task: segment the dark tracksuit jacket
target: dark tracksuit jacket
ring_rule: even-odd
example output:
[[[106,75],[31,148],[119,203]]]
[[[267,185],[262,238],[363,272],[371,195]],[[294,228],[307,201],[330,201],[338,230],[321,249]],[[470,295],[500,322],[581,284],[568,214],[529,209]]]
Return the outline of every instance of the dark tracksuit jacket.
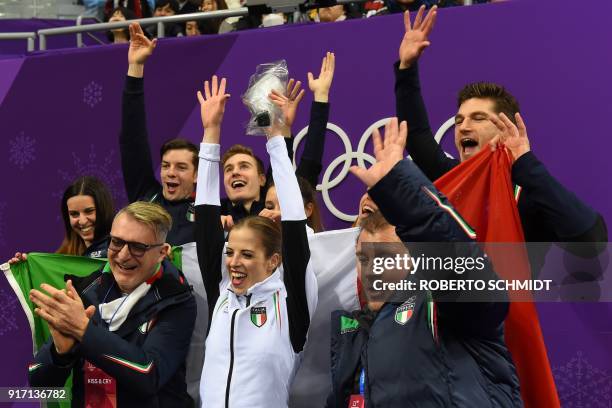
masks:
[[[327,122],[328,122],[330,105],[326,103],[313,101],[311,106],[309,126],[305,139],[304,149],[295,174],[307,180],[315,190],[318,182],[318,177],[322,170],[322,162]],[[227,197],[221,199],[221,215],[231,215],[234,222],[251,215],[258,215],[265,207],[265,197],[269,186],[269,182],[272,178],[271,167],[269,167],[266,176],[267,181],[265,186],[261,188],[260,195],[260,199],[252,203],[249,211],[240,203],[236,204],[231,202]],[[289,156],[293,160],[293,138],[285,139]]]
[[[126,320],[116,332],[110,332],[98,312],[92,317],[82,340],[67,354],[58,356],[51,339],[39,350],[30,366],[29,383],[35,387],[63,387],[68,376],[73,374],[72,407],[83,407],[85,394],[83,367],[85,359],[116,379],[118,407],[193,407],[193,401],[186,391],[185,374],[185,362],[196,317],[196,304],[190,288],[179,271],[169,261],[163,261],[162,266],[163,275],[153,282],[150,291],[134,305]],[[106,297],[106,303],[121,296],[117,288],[112,273],[101,270],[82,278],[67,275],[64,279],[71,279],[86,308],[91,305],[98,306]]]
[[[129,202],[142,201],[151,201],[159,204],[169,212],[173,219],[172,228],[167,235],[167,242],[174,246],[176,246],[195,241],[193,220],[194,216],[193,198],[176,201],[168,201],[163,197],[161,185],[155,176],[147,130],[144,95],[144,79],[127,76],[123,93],[122,106],[122,121],[119,142],[123,175]]]
[[[519,158],[512,166],[512,182],[523,188],[518,200],[518,208],[526,242],[535,242],[593,243],[591,245],[579,244],[574,246],[566,244],[567,249],[580,255],[586,251],[587,255],[597,253],[603,247],[594,243],[603,243],[608,241],[607,228],[603,217],[567,189],[552,176],[531,150]],[[413,160],[428,178],[434,181],[459,164],[459,160],[447,157],[440,146],[435,141],[429,122],[425,105],[421,94],[418,67],[416,63],[407,69],[401,70],[397,61],[395,67],[395,79],[396,110],[399,121],[406,120],[410,129],[406,147]],[[540,250],[530,256],[533,274],[537,273],[543,264],[545,251]]]
[[[331,364],[332,390],[327,402],[328,407],[347,408],[350,395],[358,393],[358,378],[363,367],[365,374],[365,400],[367,408],[452,407],[522,407],[518,380],[513,362],[504,341],[503,323],[508,311],[508,302],[483,302],[477,303],[437,302],[439,294],[415,291],[407,294],[407,301],[400,303],[385,303],[378,313],[362,310],[351,313],[343,311],[332,314]],[[428,195],[421,189],[426,188],[438,196],[444,205],[449,203],[410,160],[402,160],[368,192],[387,220],[396,227],[396,232],[403,242],[466,242],[457,250],[465,253],[455,255],[481,256],[480,248],[473,243],[455,220]],[[474,279],[497,279],[489,264],[483,271],[478,271]],[[412,315],[407,320],[401,316],[401,311],[411,311]],[[461,279],[473,279],[464,274]],[[448,278],[456,275],[451,271]]]

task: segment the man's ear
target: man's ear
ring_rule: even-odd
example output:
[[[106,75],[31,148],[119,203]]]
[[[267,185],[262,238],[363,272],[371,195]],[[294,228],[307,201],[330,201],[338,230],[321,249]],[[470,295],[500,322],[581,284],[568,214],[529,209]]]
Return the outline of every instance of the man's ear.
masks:
[[[168,243],[164,243],[161,247],[160,252],[157,263],[158,262],[162,262],[166,257],[170,258],[171,251],[171,247]]]
[[[264,186],[266,182],[266,178],[265,174],[260,174],[258,175],[259,179],[259,184],[262,188]]]

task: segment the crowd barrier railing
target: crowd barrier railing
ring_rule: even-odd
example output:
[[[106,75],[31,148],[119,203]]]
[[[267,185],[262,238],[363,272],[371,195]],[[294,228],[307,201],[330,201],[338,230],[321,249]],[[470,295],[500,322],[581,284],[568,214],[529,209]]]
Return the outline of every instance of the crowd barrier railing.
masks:
[[[0,33],[0,40],[18,40],[23,39],[27,40],[27,51],[29,52],[34,51],[35,47],[35,40],[37,36],[36,32],[13,32],[11,33]]]
[[[83,42],[79,39],[78,35],[84,33],[89,33],[97,31],[104,31],[121,28],[127,28],[132,22],[138,22],[143,26],[147,26],[157,24],[157,38],[164,38],[164,25],[168,23],[180,23],[188,21],[197,21],[218,18],[238,17],[247,15],[249,10],[245,7],[240,8],[207,12],[203,12],[161,17],[155,17],[123,21],[106,23],[99,23],[83,25],[78,25],[70,27],[52,28],[38,30],[39,44],[39,50],[46,50],[47,37],[55,35],[77,34],[77,46],[82,48]],[[32,39],[32,51],[34,43]]]

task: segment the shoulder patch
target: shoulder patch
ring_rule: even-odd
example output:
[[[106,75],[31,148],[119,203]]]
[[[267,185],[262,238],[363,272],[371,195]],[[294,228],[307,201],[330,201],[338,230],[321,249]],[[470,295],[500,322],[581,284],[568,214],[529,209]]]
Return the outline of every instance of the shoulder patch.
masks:
[[[411,297],[405,302],[396,309],[395,316],[395,322],[401,325],[405,325],[409,321],[412,316],[414,312],[414,308],[416,303],[416,295]]]

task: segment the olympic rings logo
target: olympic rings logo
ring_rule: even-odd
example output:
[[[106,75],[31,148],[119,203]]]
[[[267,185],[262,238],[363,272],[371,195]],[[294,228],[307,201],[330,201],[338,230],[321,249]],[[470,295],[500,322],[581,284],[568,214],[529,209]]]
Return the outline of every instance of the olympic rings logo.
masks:
[[[325,169],[321,183],[316,186],[317,191],[321,191],[325,207],[335,216],[343,221],[354,222],[358,215],[346,214],[335,206],[331,199],[329,191],[345,180],[354,159],[359,167],[366,168],[366,161],[371,165],[375,163],[376,159],[371,155],[364,151],[366,145],[374,130],[375,129],[385,126],[391,118],[385,118],[375,122],[366,129],[360,138],[357,147],[357,151],[353,151],[353,147],[350,138],[344,130],[335,124],[330,122],[327,123],[327,129],[336,134],[340,139],[344,146],[345,152],[334,159]],[[446,133],[454,124],[455,117],[453,116],[442,124],[435,135],[436,142],[440,143],[443,137]],[[307,125],[294,137],[294,152],[297,152],[300,143],[307,133],[308,127]],[[343,165],[340,171],[332,180],[331,178],[333,173],[339,165]],[[294,154],[293,162],[294,168],[296,167],[295,158]],[[449,157],[453,157],[450,154],[446,153]]]

